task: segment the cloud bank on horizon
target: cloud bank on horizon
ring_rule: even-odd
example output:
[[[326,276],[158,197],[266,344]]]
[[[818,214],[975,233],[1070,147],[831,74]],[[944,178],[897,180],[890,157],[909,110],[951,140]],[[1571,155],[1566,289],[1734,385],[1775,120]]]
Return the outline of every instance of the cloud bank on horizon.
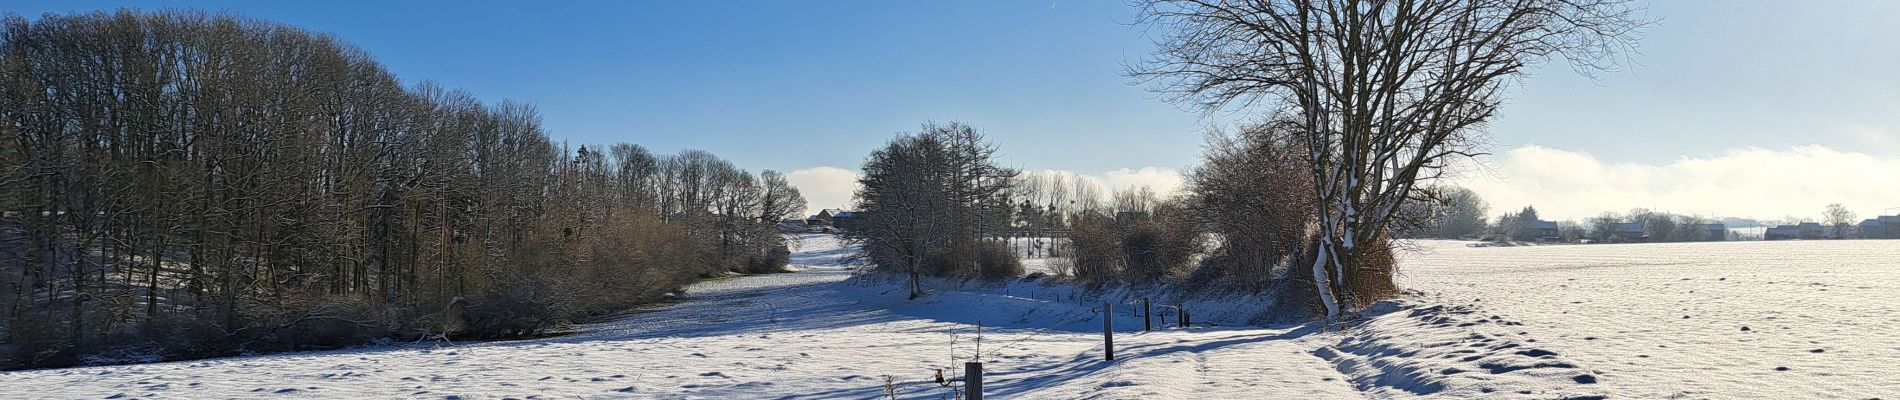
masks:
[[[1900,203],[1900,159],[1877,157],[1863,152],[1839,150],[1817,145],[1799,146],[1784,150],[1749,147],[1730,149],[1712,157],[1683,157],[1665,164],[1607,163],[1586,152],[1527,145],[1510,150],[1487,162],[1489,168],[1467,169],[1456,183],[1475,190],[1491,205],[1493,215],[1533,204],[1546,219],[1583,219],[1608,211],[1622,212],[1637,207],[1677,213],[1717,217],[1818,219],[1827,204],[1840,203],[1865,218],[1878,214],[1892,214]]]
[[[808,202],[807,214],[813,214],[825,208],[850,208],[855,192],[858,188],[857,171],[833,166],[820,166],[792,171],[787,174],[787,180],[799,189]],[[1102,189],[1105,196],[1117,190],[1131,189],[1144,186],[1163,194],[1173,193],[1184,185],[1185,177],[1177,170],[1165,167],[1148,166],[1140,168],[1123,168],[1100,174],[1083,174],[1072,171],[1049,169],[1023,172],[1030,175],[1061,176],[1070,181],[1085,180]]]
[[[1711,157],[1684,157],[1662,164],[1604,162],[1587,152],[1525,145],[1482,160],[1483,167],[1463,166],[1450,182],[1477,191],[1496,214],[1533,204],[1546,219],[1580,220],[1606,212],[1622,212],[1636,208],[1715,217],[1819,219],[1825,205],[1839,202],[1863,218],[1900,211],[1900,159],[1813,145],[1777,150],[1754,147],[1734,148]],[[792,171],[787,177],[809,200],[811,212],[824,208],[849,207],[857,185],[856,170],[823,166]],[[1164,166],[1116,169],[1096,175],[1049,168],[1027,173],[1062,176],[1090,181],[1109,192],[1143,186],[1168,194],[1182,188],[1185,179],[1180,171]]]

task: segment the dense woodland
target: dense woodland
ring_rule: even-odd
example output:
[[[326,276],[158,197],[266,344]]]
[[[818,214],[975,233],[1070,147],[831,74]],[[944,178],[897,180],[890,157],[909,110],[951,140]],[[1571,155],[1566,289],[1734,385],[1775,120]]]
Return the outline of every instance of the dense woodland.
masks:
[[[754,175],[703,151],[657,156],[637,145],[571,146],[550,140],[532,106],[510,102],[484,104],[469,94],[426,83],[406,86],[363,51],[325,35],[266,21],[188,11],[123,12],[31,17],[8,15],[0,26],[0,228],[0,367],[43,366],[339,346],[386,338],[403,340],[521,336],[660,299],[690,280],[730,271],[772,272],[787,262],[788,251],[770,223],[804,210],[804,201],[779,173]]]

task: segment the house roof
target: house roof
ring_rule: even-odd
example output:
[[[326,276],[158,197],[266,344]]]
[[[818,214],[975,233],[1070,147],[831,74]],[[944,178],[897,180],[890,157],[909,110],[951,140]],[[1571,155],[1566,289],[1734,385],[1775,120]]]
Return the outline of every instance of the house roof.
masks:
[[[1877,219],[1867,219],[1860,222],[1857,226],[1864,227],[1878,227],[1882,225],[1881,221]]]
[[[1618,223],[1613,226],[1613,231],[1627,233],[1640,233],[1644,231],[1643,223]]]
[[[1525,225],[1529,228],[1536,229],[1559,229],[1557,222],[1551,221],[1535,220],[1534,221],[1530,221]]]

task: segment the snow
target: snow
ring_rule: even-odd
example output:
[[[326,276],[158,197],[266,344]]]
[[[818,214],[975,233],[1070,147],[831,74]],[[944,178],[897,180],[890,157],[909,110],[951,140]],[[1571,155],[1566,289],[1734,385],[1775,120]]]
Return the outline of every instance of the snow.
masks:
[[[985,362],[986,396],[1013,399],[1385,398],[1736,398],[1897,397],[1888,368],[1900,359],[1893,317],[1900,290],[1891,270],[1900,242],[1766,242],[1475,248],[1461,242],[1418,242],[1427,252],[1403,256],[1401,284],[1419,292],[1400,301],[1381,303],[1345,325],[1250,325],[1265,307],[1258,298],[1175,299],[1145,287],[1095,291],[1043,278],[998,284],[931,280],[929,297],[909,302],[898,283],[860,274],[840,261],[851,251],[831,235],[807,234],[795,241],[794,273],[744,276],[695,284],[680,301],[554,338],[445,345],[417,344],[164,363],[0,373],[0,398],[190,397],[195,398],[696,398],[863,399],[883,396],[888,375],[899,398],[941,398],[952,391],[931,381],[937,368],[953,379],[976,354]],[[1135,300],[1146,297],[1161,305],[1185,303],[1198,324],[1185,330],[1156,317],[1156,331],[1144,332]],[[1099,307],[1104,300],[1115,305],[1116,360],[1103,361]]]
[[[1900,281],[1900,241],[1849,241],[1724,242],[1474,248],[1463,242],[1420,242],[1427,251],[1403,257],[1399,285],[1426,291],[1433,302],[1468,306],[1524,324],[1520,327],[1542,347],[1601,373],[1599,387],[1618,398],[1900,398],[1900,341]]]

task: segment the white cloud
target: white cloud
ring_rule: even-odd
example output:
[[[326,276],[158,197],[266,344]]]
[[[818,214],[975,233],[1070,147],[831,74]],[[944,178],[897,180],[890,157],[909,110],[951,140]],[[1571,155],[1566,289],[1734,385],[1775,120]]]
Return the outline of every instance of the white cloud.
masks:
[[[786,179],[798,189],[808,202],[808,214],[813,214],[825,208],[849,208],[858,185],[856,171],[839,167],[822,166],[791,171]],[[1114,191],[1146,186],[1158,193],[1171,194],[1184,186],[1184,176],[1172,168],[1150,166],[1137,169],[1126,168],[1109,171],[1100,175],[1092,175],[1063,170],[1025,171],[1029,174],[1064,176],[1068,181],[1085,180],[1104,190],[1102,195],[1106,196]]]
[[[808,203],[807,215],[814,214],[825,208],[848,208],[859,185],[857,171],[833,166],[822,166],[792,171],[786,175],[787,181],[797,188]]]
[[[1487,162],[1492,167],[1487,173],[1467,174],[1458,183],[1480,193],[1492,207],[1493,214],[1535,204],[1541,215],[1558,219],[1582,219],[1607,211],[1621,212],[1637,207],[1687,214],[1760,218],[1817,217],[1828,203],[1839,203],[1867,218],[1900,205],[1900,159],[1882,158],[1856,151],[1840,151],[1821,146],[1802,146],[1780,151],[1753,147],[1732,149],[1713,157],[1685,157],[1666,164],[1606,163],[1587,153],[1530,145],[1513,149]]]
[[[1037,171],[1025,171],[1024,174],[1043,176],[1061,176],[1066,180],[1071,182],[1080,180],[1090,182],[1096,187],[1102,189],[1101,195],[1107,196],[1116,191],[1147,187],[1159,194],[1171,194],[1181,189],[1184,185],[1185,178],[1181,173],[1173,169],[1164,167],[1149,166],[1136,169],[1124,168],[1109,171],[1101,175],[1084,174],[1073,171],[1049,169]]]
[[[1182,174],[1172,168],[1149,166],[1138,169],[1124,168],[1107,172],[1105,181],[1109,190],[1127,189],[1145,186],[1160,194],[1171,194],[1183,187],[1184,178]]]

